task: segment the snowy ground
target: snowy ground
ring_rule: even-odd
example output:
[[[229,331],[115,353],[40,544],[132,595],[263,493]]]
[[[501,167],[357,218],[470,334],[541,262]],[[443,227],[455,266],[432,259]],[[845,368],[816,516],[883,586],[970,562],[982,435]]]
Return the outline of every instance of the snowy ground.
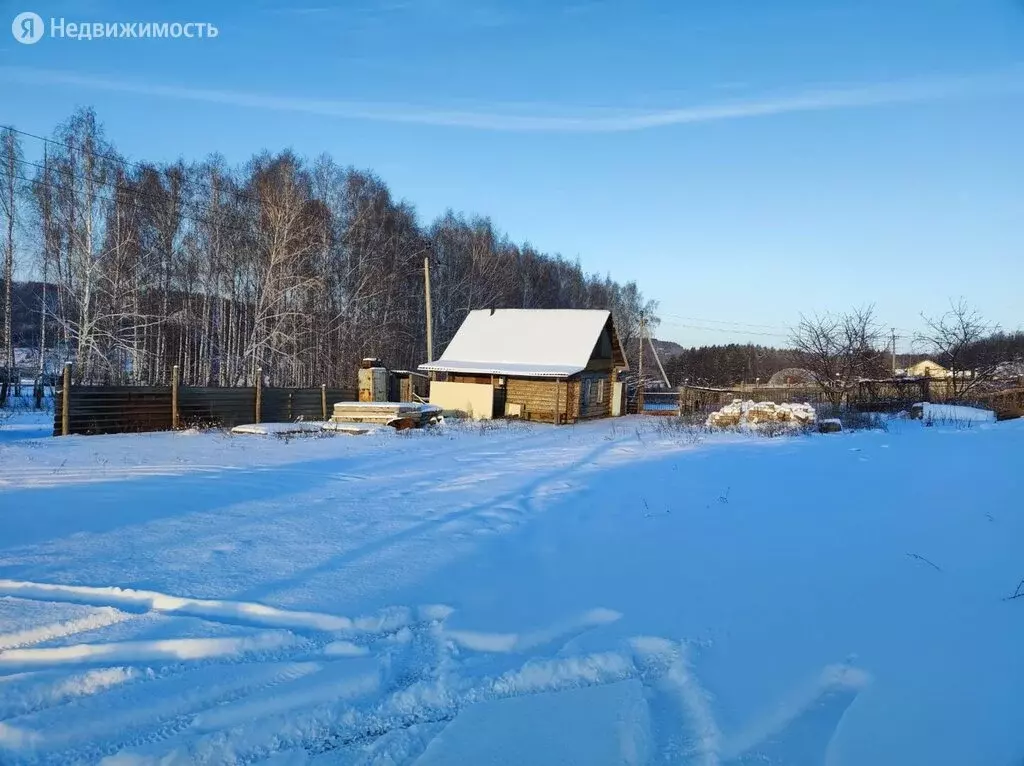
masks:
[[[28,410],[16,412],[0,410],[0,446],[8,442],[47,437],[53,435],[54,419],[52,412],[41,411],[37,412]],[[0,471],[4,465],[0,463]]]
[[[775,438],[722,435],[704,438],[665,429],[663,418],[629,418],[571,427],[513,425],[293,439],[189,433],[35,439],[30,414],[0,435],[0,763],[539,764],[930,764],[1010,766],[1024,759],[1023,599],[1007,600],[1024,576],[1021,460],[1024,423],[895,421],[887,432]]]

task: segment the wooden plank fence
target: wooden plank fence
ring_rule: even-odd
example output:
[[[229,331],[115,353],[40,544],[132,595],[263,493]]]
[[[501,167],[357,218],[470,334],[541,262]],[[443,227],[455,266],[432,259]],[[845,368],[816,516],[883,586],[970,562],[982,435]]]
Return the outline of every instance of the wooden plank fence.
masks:
[[[817,386],[747,386],[732,388],[716,388],[684,385],[675,390],[645,391],[640,397],[639,392],[631,392],[626,409],[630,414],[677,415],[707,412],[727,404],[736,399],[782,403],[806,403],[819,407],[833,405],[828,392]],[[861,381],[852,389],[842,393],[842,404],[866,412],[894,412],[902,410],[917,402],[952,401],[951,392],[946,384],[925,378]],[[999,409],[988,402],[995,402],[1006,412],[1022,408],[1020,397],[1015,398],[1012,391],[993,394],[972,394],[964,404],[975,403]]]
[[[355,399],[355,389],[321,386],[314,388],[265,388],[261,386],[234,388],[179,386],[176,369],[170,386],[74,386],[70,384],[70,366],[65,369],[63,385],[56,390],[54,404],[54,435],[89,434],[108,434],[159,431],[196,427],[215,427],[226,428],[249,423],[270,422],[319,421],[329,419],[334,402]]]
[[[1024,387],[995,392],[978,394],[974,398],[978,404],[994,411],[998,420],[1006,420],[1024,417]]]

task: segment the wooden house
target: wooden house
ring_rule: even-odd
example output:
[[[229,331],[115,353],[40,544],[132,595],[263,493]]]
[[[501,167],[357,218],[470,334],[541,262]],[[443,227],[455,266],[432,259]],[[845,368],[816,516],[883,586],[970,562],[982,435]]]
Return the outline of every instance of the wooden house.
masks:
[[[419,370],[436,376],[430,387],[430,402],[450,411],[460,411],[478,419],[505,417],[560,423],[624,414],[622,372],[629,369],[609,310],[488,309],[471,311],[439,360],[419,366]]]
[[[904,374],[908,377],[922,377],[943,379],[951,377],[952,373],[944,367],[929,359],[925,359],[907,368]]]

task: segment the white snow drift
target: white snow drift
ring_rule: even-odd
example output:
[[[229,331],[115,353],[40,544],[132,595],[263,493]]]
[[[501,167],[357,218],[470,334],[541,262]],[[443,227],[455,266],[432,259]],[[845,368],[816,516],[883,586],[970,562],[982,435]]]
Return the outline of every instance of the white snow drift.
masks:
[[[0,761],[4,764],[589,764],[924,764],[946,766],[1019,763],[1024,755],[1020,697],[1024,598],[1011,599],[1021,578],[1023,422],[954,424],[893,419],[887,431],[769,440],[726,430],[700,442],[653,419],[632,418],[562,427],[527,425],[378,432],[374,437],[283,440],[194,433],[0,440]]]

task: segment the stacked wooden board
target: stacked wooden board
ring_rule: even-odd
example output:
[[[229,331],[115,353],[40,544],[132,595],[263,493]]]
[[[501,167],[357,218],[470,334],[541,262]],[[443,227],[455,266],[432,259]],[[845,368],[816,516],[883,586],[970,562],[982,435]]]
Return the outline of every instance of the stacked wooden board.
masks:
[[[411,402],[338,402],[334,406],[330,423],[367,423],[389,425],[400,428],[423,427],[435,422],[441,416],[441,409],[436,406]]]

